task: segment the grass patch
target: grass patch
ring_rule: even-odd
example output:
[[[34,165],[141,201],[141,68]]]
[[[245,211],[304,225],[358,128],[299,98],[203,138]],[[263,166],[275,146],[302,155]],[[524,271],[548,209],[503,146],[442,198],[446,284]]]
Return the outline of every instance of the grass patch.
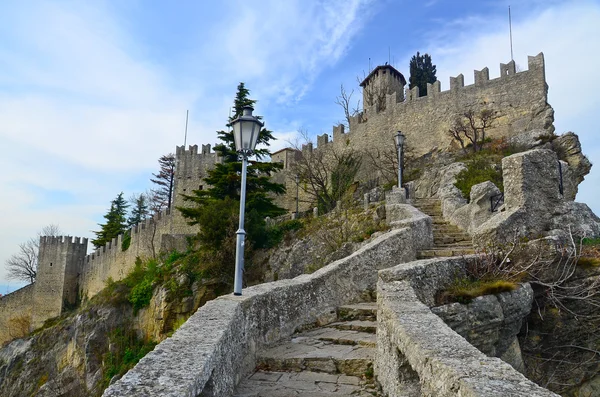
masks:
[[[444,304],[456,302],[465,304],[469,303],[475,298],[480,296],[496,294],[515,290],[518,286],[518,284],[514,282],[503,280],[475,280],[468,278],[456,279],[453,284],[439,294],[437,298],[438,304]]]
[[[577,265],[581,267],[588,268],[595,268],[600,266],[600,258],[588,257],[580,257],[577,262]]]
[[[596,238],[585,238],[582,240],[582,244],[586,246],[594,246],[599,245],[600,247],[600,237]]]
[[[500,166],[498,156],[488,156],[479,152],[475,155],[471,156],[470,160],[466,160],[466,169],[462,170],[457,176],[455,185],[461,192],[464,197],[469,199],[472,186],[487,181],[491,181],[503,192],[503,182],[502,171]]]

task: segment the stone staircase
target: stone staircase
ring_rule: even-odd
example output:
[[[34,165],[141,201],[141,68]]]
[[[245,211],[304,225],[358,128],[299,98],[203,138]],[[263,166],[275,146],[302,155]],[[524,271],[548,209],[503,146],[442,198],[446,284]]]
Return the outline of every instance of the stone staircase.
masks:
[[[295,334],[289,341],[259,352],[257,367],[254,373],[240,382],[233,397],[280,397],[297,396],[301,397],[354,396],[382,396],[373,379],[373,359],[376,353],[376,317],[377,307],[375,303],[362,303],[340,307],[337,311],[338,321],[322,327],[312,329]],[[418,384],[407,384],[407,390],[414,390],[406,396],[418,396]]]
[[[448,223],[442,216],[441,203],[439,199],[416,199],[412,205],[431,217],[433,222],[433,230],[434,246],[430,249],[419,251],[417,255],[417,259],[424,259],[436,257],[446,257],[471,254],[475,253],[472,243],[471,237],[456,226]]]

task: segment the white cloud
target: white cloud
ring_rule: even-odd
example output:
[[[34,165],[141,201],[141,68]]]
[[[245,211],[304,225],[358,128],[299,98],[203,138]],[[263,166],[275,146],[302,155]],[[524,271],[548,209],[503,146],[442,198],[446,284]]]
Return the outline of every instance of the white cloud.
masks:
[[[97,227],[95,223],[117,193],[142,184],[139,176],[154,171],[158,157],[182,142],[186,109],[190,109],[189,143],[207,143],[216,140],[215,130],[222,128],[237,83],[244,80],[252,87],[264,87],[251,93],[262,100],[258,107],[266,109],[269,103],[293,100],[301,97],[322,70],[336,63],[344,54],[351,40],[366,19],[368,0],[333,0],[308,4],[299,0],[282,2],[272,0],[251,4],[234,1],[220,6],[235,9],[235,17],[224,21],[208,21],[195,27],[198,40],[190,46],[190,54],[179,63],[149,57],[143,50],[153,44],[122,20],[110,3],[65,1],[0,4],[0,58],[4,61],[0,66],[0,167],[10,171],[1,175],[0,280],[4,278],[2,264],[17,247],[48,223],[58,223],[67,234],[87,236]],[[281,149],[290,133],[283,132],[272,148]],[[68,203],[61,203],[62,196],[70,198]],[[145,3],[139,3],[141,17]]]

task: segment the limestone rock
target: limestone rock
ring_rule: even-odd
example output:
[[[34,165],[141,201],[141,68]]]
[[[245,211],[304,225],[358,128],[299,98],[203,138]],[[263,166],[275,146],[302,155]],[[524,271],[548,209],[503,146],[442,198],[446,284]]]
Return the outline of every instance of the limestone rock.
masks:
[[[490,200],[492,196],[499,194],[501,192],[490,180],[476,185],[471,188],[469,204],[464,205],[453,212],[448,218],[451,223],[456,225],[471,234],[475,229],[488,220],[495,214],[491,212]]]
[[[568,132],[555,139],[552,143],[553,150],[559,154],[559,158],[567,162],[573,171],[576,185],[580,184],[584,179],[585,176],[590,172],[592,165],[588,158],[582,153],[581,145],[578,136],[572,132]]]
[[[496,295],[489,295],[478,297],[468,304],[454,303],[432,308],[432,312],[438,315],[451,328],[488,356],[500,357],[517,369],[522,369],[523,365],[516,337],[520,330],[523,320],[529,313],[533,300],[533,291],[528,283],[514,291],[501,293]]]

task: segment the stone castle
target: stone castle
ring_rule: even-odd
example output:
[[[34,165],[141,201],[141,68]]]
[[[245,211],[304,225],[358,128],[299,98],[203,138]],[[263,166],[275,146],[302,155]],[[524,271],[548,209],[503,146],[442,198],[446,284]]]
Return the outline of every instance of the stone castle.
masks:
[[[379,66],[362,82],[364,110],[351,119],[348,133],[342,125],[333,127],[333,139],[326,134],[317,137],[317,146],[305,145],[303,151],[317,151],[329,147],[352,147],[363,150],[393,146],[393,135],[398,130],[404,131],[408,144],[417,156],[437,148],[443,150],[452,147],[453,141],[446,133],[456,117],[467,109],[493,108],[499,116],[487,135],[494,137],[509,137],[520,131],[543,129],[553,133],[553,109],[548,105],[543,53],[529,58],[527,71],[517,72],[514,61],[500,65],[500,77],[490,80],[488,67],[475,72],[475,83],[465,87],[463,75],[451,78],[449,91],[441,91],[440,81],[428,85],[428,95],[420,98],[417,87],[404,93],[406,81],[400,72],[388,65]],[[91,254],[87,254],[88,241],[84,238],[60,237],[41,237],[38,273],[35,283],[0,298],[0,343],[16,336],[15,324],[20,319],[29,320],[32,329],[41,326],[45,320],[58,316],[68,307],[93,296],[103,289],[108,279],[119,280],[126,276],[133,266],[137,257],[149,257],[159,252],[181,247],[185,242],[185,236],[195,233],[194,227],[188,225],[178,211],[165,210],[131,229],[131,244],[126,250],[122,249],[122,234]],[[180,195],[203,188],[205,173],[221,160],[209,145],[182,147],[176,148],[176,166],[173,207],[186,205]],[[291,212],[295,211],[295,184],[292,172],[297,153],[295,149],[287,148],[272,154],[272,161],[283,163],[283,170],[273,178],[285,184],[290,194],[281,198],[279,204]],[[362,181],[370,179],[376,171],[364,168],[357,177]],[[368,96],[375,91],[379,91],[378,101]]]

